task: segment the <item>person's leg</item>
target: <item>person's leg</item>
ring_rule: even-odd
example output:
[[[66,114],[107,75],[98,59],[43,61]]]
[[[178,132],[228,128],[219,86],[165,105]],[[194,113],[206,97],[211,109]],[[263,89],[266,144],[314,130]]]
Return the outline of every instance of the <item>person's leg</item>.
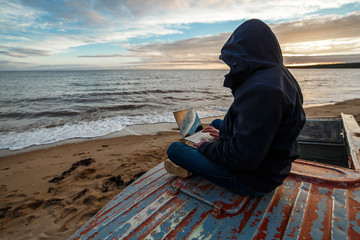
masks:
[[[184,178],[190,176],[191,176],[192,173],[185,169],[175,164],[171,161],[167,159],[164,163],[165,169],[170,173]],[[222,119],[214,119],[210,124],[210,125],[219,130],[223,121]]]
[[[212,126],[216,129],[220,130],[220,128],[222,124],[223,120],[221,119],[215,119],[215,121],[214,119],[210,125],[211,126]]]
[[[216,184],[225,188],[234,193],[242,195],[251,196],[260,196],[265,194],[254,190],[250,188],[239,180],[230,170],[221,165],[215,163],[208,159],[203,155],[195,148],[188,145],[184,143],[178,142],[174,142],[169,146],[168,151],[168,155],[169,159],[177,165],[189,171],[194,174],[202,177]]]

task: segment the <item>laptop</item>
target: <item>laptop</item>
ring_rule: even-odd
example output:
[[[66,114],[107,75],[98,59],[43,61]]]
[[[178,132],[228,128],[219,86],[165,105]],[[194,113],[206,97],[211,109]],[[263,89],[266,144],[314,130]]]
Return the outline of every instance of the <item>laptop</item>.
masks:
[[[191,108],[193,109],[189,109],[178,111],[177,111],[173,113],[181,133],[183,138],[193,143],[197,143],[201,142],[204,138],[210,141],[214,141],[215,139],[207,131],[206,133],[202,132],[203,128],[197,113],[195,109]]]

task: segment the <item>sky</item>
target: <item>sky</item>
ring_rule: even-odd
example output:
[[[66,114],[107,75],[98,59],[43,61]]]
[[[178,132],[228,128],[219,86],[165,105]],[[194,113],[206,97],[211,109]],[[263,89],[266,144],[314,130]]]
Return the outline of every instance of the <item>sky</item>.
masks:
[[[0,0],[0,70],[73,70],[102,69],[217,69],[228,68],[219,58],[221,48],[235,29],[246,20],[253,18],[260,19],[269,25],[279,40],[282,49],[285,65],[323,63],[360,62],[360,0],[270,0],[108,0]]]

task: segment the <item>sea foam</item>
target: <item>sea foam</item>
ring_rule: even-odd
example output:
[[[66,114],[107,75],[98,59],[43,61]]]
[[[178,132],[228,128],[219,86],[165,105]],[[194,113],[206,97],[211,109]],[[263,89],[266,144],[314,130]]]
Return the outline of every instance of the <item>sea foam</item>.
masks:
[[[121,116],[108,118],[95,121],[85,122],[69,123],[59,126],[44,128],[38,128],[22,132],[11,132],[0,135],[0,149],[17,150],[36,145],[41,145],[55,143],[60,141],[78,138],[92,138],[99,137],[122,130],[124,127],[132,125],[141,124],[168,123],[175,122],[175,120],[172,113],[167,113],[160,115],[134,116]],[[223,110],[219,109],[210,112],[198,111],[200,118],[215,116],[219,116],[225,113]]]
[[[126,126],[137,124],[147,124],[161,122],[170,122],[174,121],[169,113],[164,115],[152,116],[136,116],[132,117],[128,116],[122,116],[103,119],[95,121],[86,122],[68,123],[64,125],[46,128],[38,128],[23,132],[11,132],[0,135],[0,149],[16,150],[35,145],[39,145],[48,144],[70,139],[79,138],[91,138],[98,137],[122,130]]]

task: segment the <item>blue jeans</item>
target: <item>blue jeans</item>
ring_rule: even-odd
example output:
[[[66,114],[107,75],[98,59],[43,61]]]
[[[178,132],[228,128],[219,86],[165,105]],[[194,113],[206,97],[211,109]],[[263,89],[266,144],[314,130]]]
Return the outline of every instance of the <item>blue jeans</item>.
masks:
[[[236,194],[247,196],[261,196],[266,194],[255,190],[249,187],[244,183],[238,179],[238,178],[234,173],[224,166],[210,160],[200,153],[197,148],[193,147],[181,142],[173,142],[169,147],[167,151],[168,156],[170,160],[176,164],[198,176],[202,177],[213,183],[223,187]],[[219,129],[223,120],[217,119],[212,122],[211,125],[218,129]]]

